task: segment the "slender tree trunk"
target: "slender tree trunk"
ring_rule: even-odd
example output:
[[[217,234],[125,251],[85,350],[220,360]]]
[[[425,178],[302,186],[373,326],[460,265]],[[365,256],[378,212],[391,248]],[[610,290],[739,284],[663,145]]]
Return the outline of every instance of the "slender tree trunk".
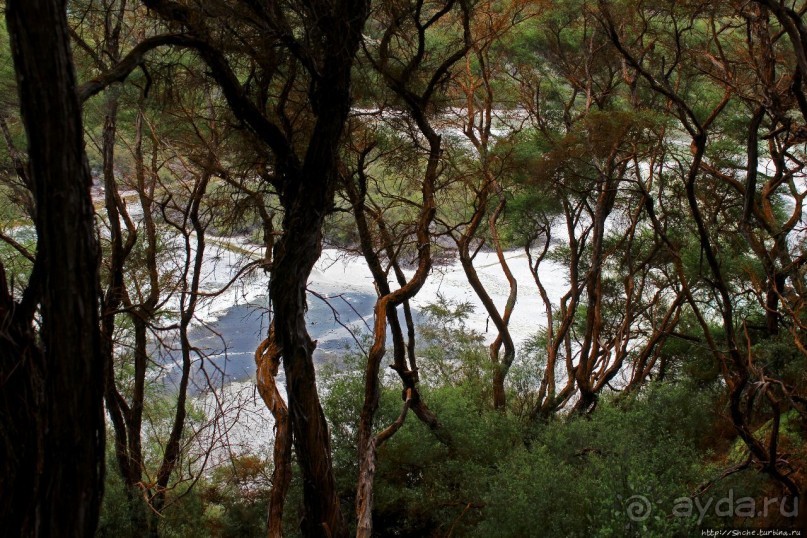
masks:
[[[104,365],[100,343],[98,289],[98,252],[93,225],[93,209],[90,196],[91,178],[84,149],[81,109],[77,95],[68,34],[64,0],[8,0],[6,14],[19,88],[22,113],[28,139],[28,152],[37,208],[36,226],[38,239],[37,262],[41,270],[41,341],[44,351],[44,391],[47,396],[38,410],[42,420],[42,450],[35,506],[19,507],[27,513],[20,518],[30,519],[30,510],[35,510],[35,524],[27,533],[42,536],[91,536],[96,529],[103,485],[105,428],[103,411]],[[27,419],[38,426],[36,415]],[[38,373],[32,368],[25,375],[32,376]],[[23,489],[2,494],[18,495]],[[32,472],[24,468],[19,476]]]
[[[260,344],[255,354],[255,360],[257,368],[256,382],[260,396],[275,419],[275,437],[273,455],[274,466],[267,524],[269,538],[282,538],[282,523],[285,499],[292,479],[291,465],[292,445],[289,424],[288,408],[277,388],[275,379],[278,373],[281,360],[281,351],[275,342],[274,327],[270,326],[269,337]]]
[[[183,221],[170,223],[184,236],[184,265],[182,279],[182,291],[180,295],[180,325],[179,330],[182,358],[182,367],[177,396],[177,405],[171,430],[157,474],[151,502],[153,510],[149,527],[150,536],[155,537],[159,535],[158,521],[156,517],[165,506],[167,489],[175,470],[181,465],[182,454],[182,442],[187,414],[188,391],[190,380],[193,348],[189,338],[189,329],[199,301],[199,289],[202,277],[202,269],[206,245],[205,235],[207,224],[202,217],[202,204],[212,177],[211,164],[213,156],[209,155],[208,160],[193,188],[190,198],[184,208]],[[192,226],[192,231],[186,228],[188,220]]]
[[[132,402],[128,405],[116,386],[114,367],[114,336],[118,312],[123,304],[128,302],[127,292],[124,280],[124,266],[137,239],[137,230],[129,216],[125,204],[120,195],[115,174],[115,150],[119,102],[117,89],[108,89],[107,93],[106,110],[102,140],[103,174],[106,210],[109,222],[110,250],[106,263],[109,275],[106,290],[102,295],[101,306],[101,320],[102,352],[107,366],[105,396],[106,408],[109,414],[115,437],[115,456],[125,486],[130,523],[134,529],[144,529],[148,526],[146,507],[139,485],[142,479],[141,428],[140,428],[143,406],[145,367],[148,359],[146,351],[146,320],[137,312],[132,316],[135,336],[134,363],[134,384]],[[136,148],[140,151],[141,122],[138,114]],[[142,173],[142,159],[135,158],[138,173]],[[115,52],[119,48],[116,41],[109,45]],[[125,234],[120,222],[123,218],[126,228]]]
[[[378,256],[372,244],[372,238],[365,214],[365,200],[366,178],[360,169],[361,185],[359,191],[349,182],[346,186],[351,201],[365,259],[373,275],[379,295],[375,305],[374,342],[369,352],[365,375],[365,396],[359,424],[359,471],[356,508],[357,520],[357,536],[369,538],[372,534],[372,516],[375,473],[378,447],[398,430],[403,423],[415,397],[423,409],[427,410],[420,400],[415,384],[417,379],[416,370],[407,370],[405,363],[406,351],[396,309],[398,305],[412,298],[424,284],[431,267],[431,253],[428,230],[434,214],[433,182],[436,174],[428,174],[423,188],[424,202],[417,231],[419,245],[418,268],[411,280],[400,279],[400,289],[392,292]],[[386,351],[385,343],[388,323],[392,330],[394,349],[394,367],[404,383],[404,407],[397,421],[378,435],[373,435],[373,426],[382,388],[379,381],[380,364]],[[431,152],[433,163],[439,153],[439,138],[437,138]],[[396,261],[390,252],[390,264]],[[419,416],[427,416],[422,411]]]
[[[598,179],[598,194],[592,220],[592,230],[590,268],[586,275],[586,285],[587,305],[584,336],[581,348],[579,363],[575,371],[575,377],[580,396],[574,410],[584,413],[592,409],[598,396],[595,390],[592,375],[594,367],[602,352],[600,337],[603,325],[602,312],[603,293],[602,288],[603,265],[605,258],[604,250],[605,224],[615,202],[617,182],[602,173]]]
[[[787,275],[775,272],[769,277],[768,284],[768,288],[766,291],[766,326],[768,334],[772,336],[779,334],[779,326],[781,315],[779,311],[779,306],[780,296],[785,287]]]

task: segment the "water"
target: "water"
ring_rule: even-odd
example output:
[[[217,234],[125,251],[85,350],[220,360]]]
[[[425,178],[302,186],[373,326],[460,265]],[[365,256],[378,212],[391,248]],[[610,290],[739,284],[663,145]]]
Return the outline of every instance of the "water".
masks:
[[[242,304],[230,306],[212,325],[194,327],[189,334],[191,345],[199,349],[199,355],[193,355],[192,392],[197,392],[209,386],[219,387],[231,382],[253,379],[256,369],[254,354],[257,345],[266,337],[269,320],[265,297],[253,304]],[[336,295],[308,294],[307,326],[311,338],[317,342],[314,358],[317,364],[338,360],[347,349],[357,347],[356,340],[369,333],[376,297],[372,293],[346,292]],[[175,387],[179,380],[181,360],[181,351],[172,349],[165,358],[164,364],[167,368],[166,383]]]

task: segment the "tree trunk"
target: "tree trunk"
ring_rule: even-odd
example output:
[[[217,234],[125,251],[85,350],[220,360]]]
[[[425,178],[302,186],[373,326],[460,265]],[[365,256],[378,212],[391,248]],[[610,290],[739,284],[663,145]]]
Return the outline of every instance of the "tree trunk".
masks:
[[[305,287],[311,271],[321,252],[322,225],[325,214],[332,208],[337,180],[337,156],[351,101],[350,85],[353,60],[362,38],[362,30],[370,8],[368,0],[344,0],[329,2],[304,1],[273,10],[258,10],[273,25],[285,27],[283,11],[288,8],[303,14],[313,14],[310,26],[300,29],[307,34],[299,40],[288,34],[295,47],[306,44],[291,55],[306,58],[302,63],[308,77],[308,105],[315,124],[306,126],[307,144],[291,143],[304,131],[276,124],[266,114],[265,104],[256,105],[234,71],[225,53],[193,9],[183,4],[161,0],[142,0],[145,6],[156,11],[166,20],[185,26],[191,38],[185,45],[195,48],[218,84],[234,115],[252,130],[274,155],[273,178],[284,210],[283,235],[274,247],[270,296],[275,309],[274,324],[277,344],[281,350],[287,383],[289,417],[303,482],[305,513],[301,531],[308,536],[345,536],[346,528],[342,518],[333,474],[329,432],[316,390],[313,356],[314,344],[307,333],[305,319]],[[261,53],[289,45],[268,37],[259,47]]]
[[[779,334],[779,327],[781,315],[779,311],[779,304],[780,296],[785,287],[787,276],[780,273],[775,273],[769,277],[766,293],[766,327],[768,335],[774,336]]]
[[[42,439],[38,489],[34,507],[27,503],[19,517],[30,521],[30,510],[35,511],[35,526],[27,532],[43,536],[91,536],[96,528],[103,485],[105,428],[103,411],[104,365],[100,347],[98,289],[98,254],[93,223],[93,210],[90,194],[91,178],[84,149],[81,109],[77,96],[66,19],[65,0],[9,0],[6,13],[20,96],[21,108],[28,139],[28,151],[37,209],[36,227],[38,240],[37,263],[42,273],[32,275],[31,286],[41,274],[41,341],[44,351],[44,403],[35,415],[41,416]],[[35,368],[29,368],[24,383],[36,383],[30,376],[38,375]],[[37,417],[13,416],[9,419],[22,418],[37,425]],[[29,489],[13,490],[3,487],[12,496]],[[19,469],[18,477],[31,473],[31,469]],[[32,456],[22,462],[29,465],[36,458]],[[0,410],[5,422],[6,410]]]
[[[319,185],[307,182],[311,196],[304,194],[305,188],[299,188],[295,203],[288,207],[284,221],[285,234],[276,247],[270,292],[275,311],[274,325],[278,344],[282,350],[287,383],[288,406],[294,441],[302,476],[306,513],[300,527],[305,536],[346,536],[347,532],[341,512],[332,466],[330,434],[317,392],[313,356],[316,343],[311,340],[306,328],[305,315],[306,307],[305,290],[308,277],[321,251],[323,209],[327,204],[327,187],[332,182],[320,182]]]
[[[255,354],[255,360],[257,369],[256,382],[260,396],[275,419],[275,437],[273,455],[274,466],[267,524],[269,538],[282,538],[282,523],[285,499],[290,485],[292,476],[291,467],[291,439],[289,425],[288,408],[277,388],[275,380],[278,373],[281,360],[281,351],[276,344],[273,325],[269,331],[269,337],[260,344]]]

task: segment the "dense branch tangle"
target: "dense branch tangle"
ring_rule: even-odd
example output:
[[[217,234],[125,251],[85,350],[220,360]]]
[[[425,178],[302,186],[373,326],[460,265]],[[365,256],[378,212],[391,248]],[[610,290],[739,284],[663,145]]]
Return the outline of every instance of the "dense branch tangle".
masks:
[[[653,92],[663,97],[691,140],[691,157],[680,162],[687,213],[706,267],[694,280],[685,274],[680,243],[673,242],[655,212],[651,213],[655,229],[675,258],[677,275],[690,307],[701,325],[711,351],[721,366],[723,376],[730,393],[730,411],[733,424],[758,466],[785,487],[792,500],[800,497],[801,487],[791,477],[791,471],[777,452],[782,403],[799,406],[783,383],[771,383],[772,373],[755,359],[756,350],[748,329],[754,321],[743,315],[728,261],[734,247],[709,227],[718,221],[718,213],[732,210],[724,204],[710,207],[703,198],[711,180],[741,203],[734,234],[745,238],[764,270],[765,283],[755,286],[766,321],[760,341],[777,338],[781,324],[790,325],[793,338],[801,350],[800,321],[785,322],[779,307],[788,279],[795,293],[784,303],[802,303],[803,275],[793,271],[795,267],[787,237],[801,217],[804,194],[792,182],[793,175],[805,166],[788,148],[799,128],[783,110],[803,102],[803,87],[799,84],[802,54],[796,54],[796,62],[777,53],[783,35],[772,27],[766,7],[770,6],[795,45],[800,39],[789,9],[762,2],[727,12],[706,5],[682,17],[673,10],[647,16],[656,19],[639,37],[625,38],[633,17],[617,24],[615,14],[601,1],[602,23],[617,50]],[[746,109],[748,131],[744,135],[748,162],[723,169],[710,162],[710,141],[728,138],[719,128],[721,117],[735,93]],[[713,83],[724,96],[713,100],[705,110],[695,110],[686,91],[705,74],[706,83]],[[703,292],[711,296],[709,303],[721,319],[721,342],[712,337],[709,327],[709,314],[695,297]],[[655,53],[673,59],[660,71],[637,46],[652,35],[655,40]],[[773,172],[759,189],[759,138],[767,139],[769,161]],[[762,412],[766,400],[773,427],[768,439],[761,439],[753,433],[757,413]],[[795,201],[794,212],[782,219],[772,208],[784,193]],[[695,28],[704,20],[708,21],[708,40],[697,53],[689,42],[700,43]],[[753,65],[741,71],[735,67],[743,60],[732,56],[741,49]],[[738,33],[730,15],[744,20],[745,32]],[[688,69],[683,54],[699,55],[690,60],[695,69]],[[656,30],[661,19],[671,30],[667,33]],[[782,73],[786,73],[793,84],[782,84]],[[769,133],[760,138],[760,130],[767,122]],[[700,59],[708,59],[703,68]]]
[[[284,210],[283,233],[275,245],[271,269],[271,295],[275,316],[273,323],[286,374],[291,428],[303,476],[306,513],[302,528],[306,535],[344,536],[345,531],[334,483],[327,425],[317,395],[312,356],[315,344],[309,338],[305,323],[305,284],[321,249],[323,217],[331,207],[337,182],[337,151],[349,110],[351,69],[369,7],[366,1],[274,3],[270,6],[246,0],[233,6],[217,3],[206,5],[204,10],[196,10],[172,1],[144,0],[144,4],[158,13],[167,23],[183,30],[196,42],[192,45],[211,72],[236,118],[243,123],[273,152],[273,178]],[[234,65],[228,57],[229,47],[244,45],[246,69],[250,75],[243,84],[236,73],[242,67]],[[237,27],[217,27],[216,13],[227,13]]]

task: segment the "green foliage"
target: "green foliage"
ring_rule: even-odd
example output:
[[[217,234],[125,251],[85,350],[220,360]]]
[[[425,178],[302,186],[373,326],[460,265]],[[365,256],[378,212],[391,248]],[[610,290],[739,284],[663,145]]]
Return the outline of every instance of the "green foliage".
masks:
[[[715,424],[716,392],[685,380],[655,384],[627,398],[605,397],[592,415],[531,425],[518,410],[540,374],[542,341],[539,335],[511,370],[511,411],[504,413],[492,410],[484,388],[490,380],[483,340],[464,325],[470,306],[441,298],[424,309],[427,314],[420,328],[421,389],[423,397],[452,438],[446,444],[411,414],[400,431],[379,450],[376,480],[374,526],[379,536],[424,536],[428,535],[483,536],[685,536],[697,526],[693,518],[670,516],[676,499],[688,496],[718,470],[703,464],[709,457],[703,442]],[[353,354],[342,370],[327,369],[322,378],[327,388],[323,404],[332,427],[336,471],[346,498],[352,498],[355,481],[355,431],[363,392],[361,355]],[[376,423],[382,427],[394,419],[400,409],[399,382],[393,378],[386,381]],[[631,522],[628,510],[636,495],[646,496],[653,507],[650,518]]]
[[[272,465],[256,456],[233,457],[229,464],[216,469],[203,487],[200,494],[205,506],[204,518],[207,530],[211,535],[223,538],[252,537],[265,536],[266,515],[271,485],[270,474]]]
[[[492,374],[492,368],[486,351],[483,345],[483,336],[465,327],[465,319],[473,310],[471,303],[455,303],[438,294],[435,303],[428,304],[423,310],[426,319],[419,327],[420,342],[419,355],[422,359],[419,364],[424,382],[424,390],[428,391],[430,387],[451,387],[480,395],[483,401],[490,392],[490,381]]]
[[[322,406],[331,427],[334,467],[337,483],[346,496],[352,495],[358,470],[358,463],[355,449],[358,441],[358,419],[360,415],[363,399],[364,383],[363,374],[366,357],[355,351],[346,352],[341,365],[337,366],[330,364],[325,365],[320,376],[320,385],[325,395],[322,399]],[[369,344],[369,337],[365,337],[365,344]]]
[[[355,223],[351,214],[345,211],[331,212],[326,218],[324,226],[324,240],[329,247],[348,249],[355,248],[359,243],[358,231],[356,230]]]
[[[110,439],[107,444],[107,456],[104,495],[100,513],[100,518],[96,534],[97,538],[135,538],[142,535],[143,529],[135,527],[132,516],[133,511],[141,511],[144,519],[147,510],[145,501],[135,491],[127,492],[127,488],[120,474],[113,453],[113,443]]]
[[[453,442],[448,446],[439,443],[425,425],[411,418],[391,441],[379,451],[375,520],[380,535],[421,536],[435,531],[444,535],[453,527],[458,534],[479,521],[479,505],[485,502],[484,492],[497,473],[497,466],[501,458],[521,443],[517,421],[490,409],[461,387],[443,386],[432,390],[425,396],[447,431],[451,432]]]
[[[13,247],[4,241],[0,241],[0,263],[2,263],[10,283],[17,289],[22,289],[27,282],[33,265],[28,259],[24,257]],[[9,230],[2,230],[30,253],[34,253],[36,249],[36,233],[33,226],[22,226]],[[10,222],[19,222],[21,215],[4,204],[0,204],[0,229],[4,228],[3,224]]]
[[[538,534],[548,536],[662,536],[685,535],[692,522],[668,517],[674,499],[686,495],[704,476],[696,441],[710,426],[708,416],[701,411],[711,403],[705,393],[693,393],[693,386],[682,385],[657,385],[645,393],[622,402],[605,401],[590,418],[578,418],[537,426],[530,444],[515,450],[499,469],[496,479],[490,487],[482,523],[471,535],[485,536],[497,529],[500,536],[521,536]],[[653,507],[650,517],[643,521],[630,521],[628,506],[637,494],[646,497]]]
[[[168,502],[172,503],[169,509],[164,511],[158,523],[159,535],[168,538],[184,538],[192,536],[199,536],[210,535],[207,528],[204,524],[204,505],[195,488],[187,491],[182,490],[168,498]]]

